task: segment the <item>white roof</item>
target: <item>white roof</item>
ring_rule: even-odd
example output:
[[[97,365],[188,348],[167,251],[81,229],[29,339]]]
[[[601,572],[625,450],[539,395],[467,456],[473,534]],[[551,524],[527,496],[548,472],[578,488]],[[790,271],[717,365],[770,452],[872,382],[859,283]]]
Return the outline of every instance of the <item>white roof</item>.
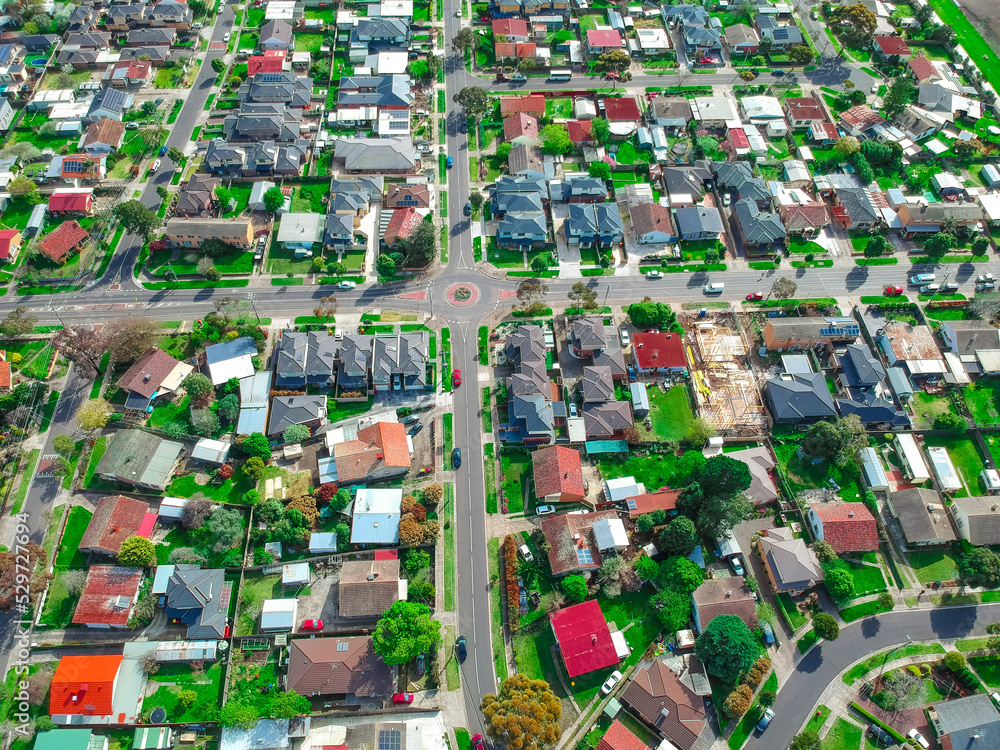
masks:
[[[977,359],[984,373],[995,373],[1000,372],[1000,350],[995,349],[991,350],[980,349],[976,351]]]
[[[251,355],[248,354],[214,363],[208,365],[209,375],[214,385],[218,386],[226,383],[232,378],[242,379],[254,375],[254,369]]]
[[[948,150],[949,146],[942,142],[941,140],[935,138],[928,141],[923,144],[925,148],[933,153],[933,154],[938,155]]]
[[[1000,221],[1000,193],[991,193],[987,194],[980,194],[978,197],[978,202],[983,209],[987,219],[992,222],[995,221]]]
[[[405,74],[408,63],[408,53],[404,51],[399,52],[395,51],[379,51],[377,55],[377,71],[379,75]]]
[[[953,352],[948,352],[943,355],[949,371],[955,379],[955,383],[961,385],[970,383],[971,380],[960,356]]]
[[[624,524],[620,518],[611,518],[609,519],[603,519],[594,524],[593,530],[598,549],[600,550],[615,549],[623,549],[629,546],[628,536],[625,529]]]
[[[293,630],[297,614],[297,598],[273,599],[264,600],[262,604],[260,626],[262,630]]]
[[[660,28],[641,28],[636,30],[637,38],[640,48],[661,49],[667,49],[671,48],[669,37],[664,29]]]
[[[1000,490],[1000,473],[995,469],[984,469],[979,475],[988,491],[993,491]]]
[[[692,100],[693,117],[696,121],[701,120],[733,120],[737,119],[737,114],[732,105],[731,101],[725,97],[697,97]]]
[[[911,472],[915,480],[924,481],[929,478],[928,470],[914,438],[912,434],[906,433],[897,433],[895,436],[897,447],[902,451],[904,460],[909,466]]]
[[[232,444],[221,441],[205,438],[199,440],[192,451],[191,458],[211,463],[220,464],[225,463]]]
[[[638,495],[645,494],[645,489],[642,483],[638,483],[633,476],[627,476],[604,481],[606,498],[609,501],[618,501],[627,499]]]
[[[926,451],[941,490],[947,492],[960,490],[963,486],[947,451],[944,447],[937,446],[927,448]]]
[[[741,109],[746,117],[752,119],[758,118],[765,119],[783,119],[784,116],[780,102],[777,98],[769,96],[752,96],[743,98],[740,103]]]
[[[742,551],[734,534],[730,531],[724,536],[716,539],[720,552],[720,556],[724,558],[729,556],[741,554]]]
[[[217,651],[217,641],[164,641],[157,644],[155,653],[158,661],[215,660]]]
[[[402,489],[378,489],[364,488],[358,490],[353,504],[351,542],[357,544],[394,544],[398,542]]]
[[[767,153],[767,142],[761,134],[755,125],[747,123],[742,127],[752,150],[756,153],[762,155]]]
[[[586,441],[586,437],[585,422],[582,416],[574,418],[567,418],[567,422],[568,434],[570,443],[578,443]]]
[[[870,446],[862,449],[859,454],[862,465],[862,473],[869,488],[886,490],[890,487],[884,468],[876,450]]]
[[[291,563],[283,565],[282,576],[282,581],[283,585],[294,585],[306,583],[310,580],[310,571],[308,562],[300,562],[298,563]]]
[[[53,105],[49,111],[49,120],[60,120],[79,119],[87,116],[90,109],[90,101],[85,101],[78,103],[58,103]]]
[[[189,498],[166,497],[162,499],[158,512],[158,517],[173,520],[178,520],[182,518],[184,509],[189,501]]]
[[[624,633],[619,630],[611,632],[611,637],[617,656],[621,659],[625,659],[630,655],[631,651],[627,643]]]
[[[303,213],[288,213],[283,216],[280,221],[277,238],[278,242],[294,242],[315,243],[322,239],[324,230],[325,216],[320,214],[301,212]]]

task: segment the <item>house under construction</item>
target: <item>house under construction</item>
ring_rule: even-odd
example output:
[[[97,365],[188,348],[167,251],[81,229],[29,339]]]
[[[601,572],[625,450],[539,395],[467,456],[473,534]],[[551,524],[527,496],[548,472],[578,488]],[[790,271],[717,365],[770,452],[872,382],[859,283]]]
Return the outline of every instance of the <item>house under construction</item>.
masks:
[[[687,350],[694,388],[698,415],[714,426],[719,432],[740,435],[761,434],[770,426],[756,379],[748,363],[749,344],[741,331],[719,324],[700,319],[692,322],[688,329],[693,332]]]

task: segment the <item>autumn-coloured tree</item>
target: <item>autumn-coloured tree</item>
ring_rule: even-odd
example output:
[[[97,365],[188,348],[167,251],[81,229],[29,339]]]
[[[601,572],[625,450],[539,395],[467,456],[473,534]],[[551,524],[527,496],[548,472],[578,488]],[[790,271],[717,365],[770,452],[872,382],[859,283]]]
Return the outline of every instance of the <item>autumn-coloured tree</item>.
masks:
[[[294,499],[287,504],[286,510],[290,510],[295,509],[300,511],[311,528],[318,522],[319,514],[315,497],[307,495],[303,495]]]
[[[734,718],[741,716],[749,709],[751,704],[753,693],[751,689],[748,685],[741,685],[726,697],[723,706],[723,710],[729,717]]]
[[[412,512],[417,503],[416,499],[411,495],[406,495],[401,499],[400,513],[404,515]]]
[[[411,512],[402,516],[399,526],[399,544],[405,547],[411,547],[418,546],[423,543],[424,537],[424,530],[415,518]]]
[[[24,575],[24,571],[36,571],[38,561],[45,558],[45,551],[41,546],[30,541],[27,545],[19,546],[18,550],[21,554],[20,565],[17,554],[13,551],[7,551],[0,553],[0,611],[8,611],[16,604],[28,604],[28,601],[23,599],[24,585],[18,593],[18,575]],[[30,588],[32,600],[38,597],[45,588],[45,580],[39,581],[37,572],[32,578]],[[27,555],[27,561],[25,565],[24,555]]]
[[[520,673],[503,681],[498,695],[487,694],[480,705],[486,721],[488,735],[511,750],[537,750],[546,745],[554,745],[560,738],[561,701],[554,695],[547,681],[533,680]]]
[[[430,508],[435,508],[443,496],[443,489],[442,485],[438,483],[434,483],[424,488],[424,503]]]

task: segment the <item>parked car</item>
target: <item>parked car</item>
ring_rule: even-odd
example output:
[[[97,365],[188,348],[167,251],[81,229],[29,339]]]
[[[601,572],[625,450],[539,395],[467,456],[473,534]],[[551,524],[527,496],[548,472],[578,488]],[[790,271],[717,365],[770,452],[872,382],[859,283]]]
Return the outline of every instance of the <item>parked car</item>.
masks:
[[[160,159],[156,159],[152,164],[150,168],[150,173],[154,173],[160,168],[161,164]]]
[[[420,420],[419,416],[414,414],[410,414],[400,420],[403,425],[410,425],[415,423]]]
[[[727,207],[731,204],[731,194],[727,191],[722,194],[722,206]]]
[[[536,515],[547,515],[555,513],[556,509],[555,505],[541,505],[536,507]]]
[[[786,75],[785,71],[781,69],[776,69],[772,70],[772,75],[776,77],[782,77]]]
[[[518,549],[519,553],[524,560],[528,562],[533,562],[534,559],[531,551],[526,544],[522,544]]]
[[[348,290],[356,288],[356,282],[346,280],[338,283],[337,288],[341,289]]]
[[[578,417],[578,410],[576,402],[570,402],[568,407],[569,411],[569,416],[573,418]]]
[[[456,642],[456,646],[458,657],[460,661],[464,661],[467,656],[467,643],[465,635],[460,635]]]
[[[903,287],[899,286],[886,286],[884,289],[884,296],[897,296],[903,294]]]
[[[918,290],[920,294],[927,294],[931,293],[935,294],[942,290],[939,284],[927,284],[926,285],[920,286]]]
[[[724,283],[709,283],[704,286],[703,290],[705,294],[719,294],[723,293],[725,287]]]
[[[453,369],[452,375],[453,387],[457,387],[462,384],[461,371],[460,369]]]
[[[868,726],[868,735],[875,740],[878,744],[882,744],[887,746],[893,744],[893,739],[886,731],[876,724],[873,723]]]
[[[393,695],[393,704],[409,704],[413,702],[414,697],[412,693],[398,693]]]
[[[819,18],[817,11],[813,10],[812,12],[811,10],[810,16],[812,20],[818,20]]]
[[[763,299],[763,294],[760,292],[754,292],[747,294],[746,299],[749,301],[759,301]]]
[[[873,84],[870,90],[871,95],[872,94],[876,94],[878,91],[879,85],[877,84]]]
[[[456,18],[461,18],[461,11],[456,11],[454,15],[455,15]]]
[[[959,284],[952,282],[940,284],[940,291],[944,293],[951,293],[956,292],[959,288]]]
[[[472,210],[471,203],[466,203],[463,209],[464,215],[467,216],[471,216]]]
[[[987,291],[991,292],[995,290],[995,284],[992,282],[985,282],[976,284],[976,291],[983,292]]]
[[[757,732],[762,733],[766,730],[773,719],[775,715],[774,711],[770,708],[766,708],[756,726]]]
[[[734,571],[737,576],[744,576],[746,572],[745,571],[741,558],[738,556],[736,556],[731,559],[731,564]]]
[[[630,345],[630,335],[628,331],[624,329],[620,329],[619,333],[620,343],[622,347],[626,347]]]
[[[527,81],[527,76],[520,74],[514,74],[508,77],[509,82],[515,82],[519,83]]]
[[[409,435],[412,437],[417,435],[423,428],[423,424],[418,421],[413,426],[409,431]]]
[[[933,283],[937,277],[932,273],[923,273],[919,274],[915,274],[909,278],[909,284],[917,286]]]
[[[453,167],[453,158],[449,155],[446,159],[446,168],[450,168],[449,169]]]
[[[125,128],[127,130],[138,130],[140,126],[138,123],[134,122],[128,122],[130,123],[126,123]]]
[[[617,684],[621,681],[623,676],[621,672],[615,669],[602,686],[601,690],[602,694],[607,695],[611,693]]]
[[[908,731],[907,736],[925,750],[928,750],[929,746],[929,742],[922,734],[918,732],[916,728],[914,728]]]
[[[471,740],[473,750],[485,750],[485,744],[483,735],[480,733],[476,733]]]
[[[231,37],[231,33],[227,32],[228,33],[225,33],[223,38],[223,42],[229,42]]]
[[[452,455],[452,459],[453,467],[456,469],[460,468],[462,459],[461,449],[456,447],[453,451]]]
[[[426,656],[422,653],[416,657],[416,663],[415,663],[417,675],[419,676],[423,676],[425,672]]]
[[[990,697],[995,703],[1000,704],[1000,692],[992,692],[991,694],[990,692]]]
[[[322,620],[314,619],[309,619],[304,621],[301,630],[304,631],[320,631],[323,629],[324,625]]]
[[[655,270],[651,270],[646,273],[646,279],[661,279],[664,275],[659,271]]]
[[[991,273],[987,273],[977,276],[976,282],[996,282],[996,277]]]
[[[773,630],[769,622],[763,621],[761,623],[761,628],[765,642],[766,644],[771,645],[775,643],[775,638]]]
[[[168,146],[163,146],[159,151],[159,156],[162,157],[167,154],[168,150]]]

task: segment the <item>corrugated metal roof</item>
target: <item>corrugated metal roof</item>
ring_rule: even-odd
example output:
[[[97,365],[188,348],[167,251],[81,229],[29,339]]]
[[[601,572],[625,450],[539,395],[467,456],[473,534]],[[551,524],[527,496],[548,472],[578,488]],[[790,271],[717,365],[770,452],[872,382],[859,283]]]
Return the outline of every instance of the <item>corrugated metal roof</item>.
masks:
[[[983,350],[981,349],[976,352],[977,359],[985,374],[1000,372],[1000,350]]]

